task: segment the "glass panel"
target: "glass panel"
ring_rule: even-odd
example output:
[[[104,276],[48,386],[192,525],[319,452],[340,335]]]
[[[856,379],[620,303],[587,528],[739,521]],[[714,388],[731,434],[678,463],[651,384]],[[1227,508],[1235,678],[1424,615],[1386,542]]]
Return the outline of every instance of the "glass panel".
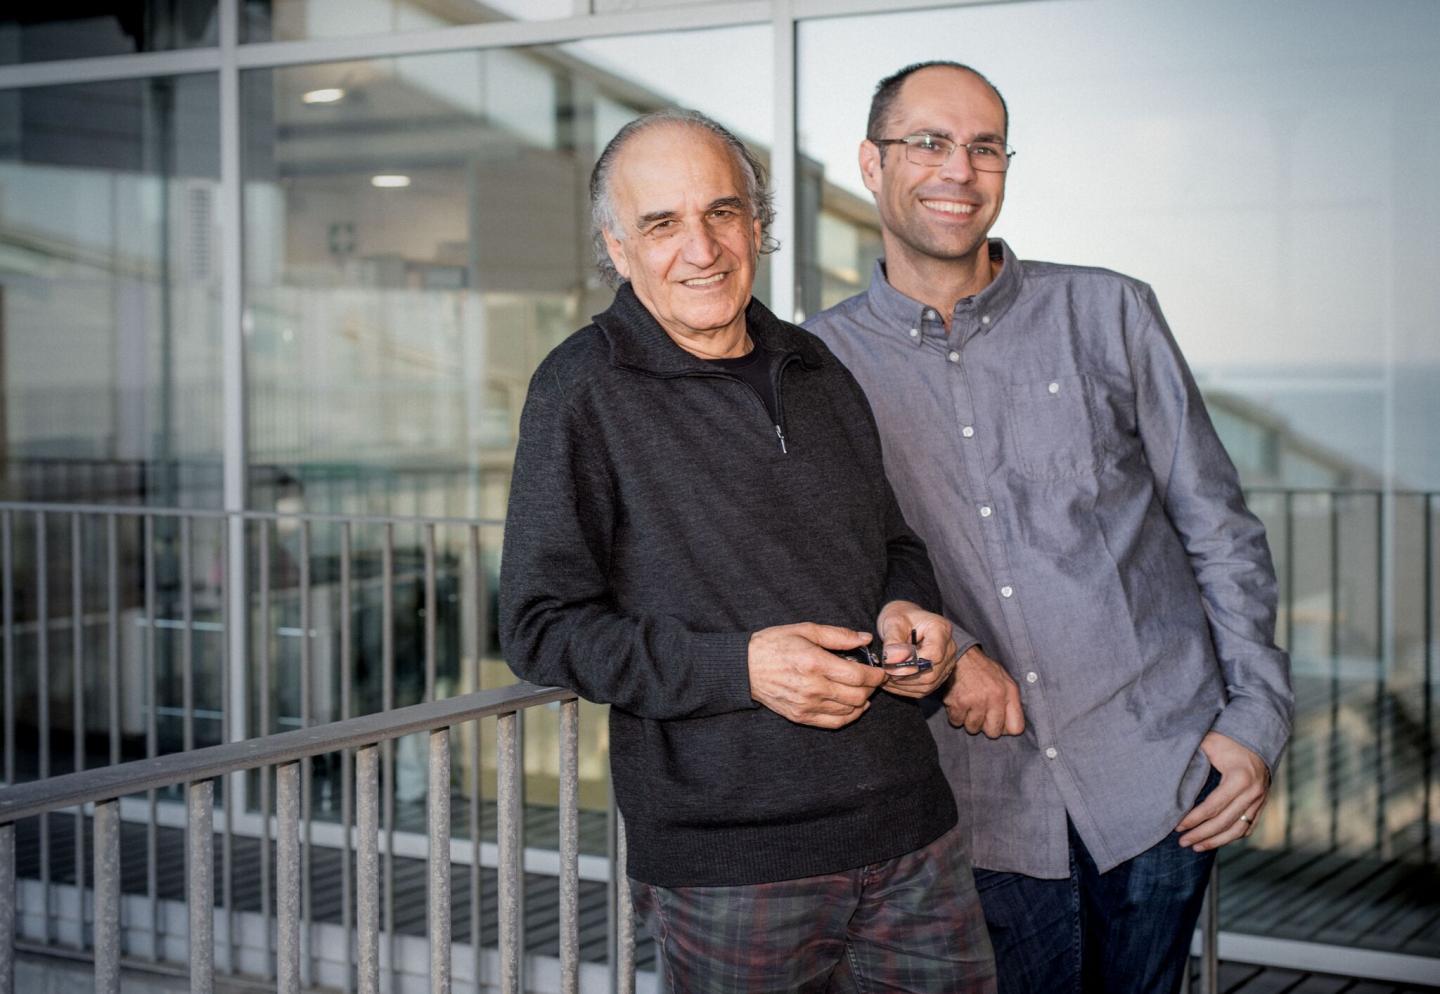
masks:
[[[436,533],[438,691],[442,696],[472,687],[476,652],[482,688],[513,682],[493,635],[494,595],[516,430],[530,375],[544,354],[609,304],[612,294],[596,277],[589,227],[588,175],[597,153],[623,123],[644,111],[695,101],[763,147],[769,137],[770,113],[737,117],[703,102],[710,84],[742,66],[770,64],[764,28],[617,39],[545,48],[452,53],[250,71],[241,76],[244,121],[245,327],[249,409],[248,499],[255,509],[485,518],[477,591],[465,529],[442,525]],[[423,691],[425,531],[404,522],[394,528],[394,614],[395,704],[414,703]],[[385,529],[369,524],[354,529],[355,590],[351,617],[359,662],[354,685],[358,711],[381,705]],[[297,718],[298,614],[296,528],[277,525],[271,567],[271,650],[280,728]],[[582,724],[586,806],[605,807],[605,721],[588,706]],[[554,791],[553,716],[547,711],[527,718],[531,783],[541,798]],[[337,604],[338,531],[316,526],[310,539],[316,603]],[[491,621],[472,650],[464,613],[479,602]],[[329,652],[316,652],[317,679],[335,695],[339,677]],[[670,84],[687,64],[717,63],[712,75],[692,75],[683,89]],[[653,53],[645,74],[624,69],[641,50]],[[754,102],[768,105],[768,83],[760,72]]]
[[[1295,735],[1266,814],[1248,845],[1224,849],[1222,928],[1440,956],[1433,924],[1440,909],[1434,843],[1440,818],[1435,762],[1435,492],[1440,490],[1440,334],[1440,301],[1432,274],[1440,270],[1440,191],[1432,181],[1440,154],[1440,6],[1399,1],[1184,4],[1175,0],[1096,0],[1090,3],[1007,4],[806,22],[799,33],[800,263],[805,308],[810,314],[866,287],[879,246],[874,207],[859,178],[856,155],[875,82],[909,62],[958,54],[916,39],[964,38],[964,51],[1004,92],[1012,114],[1011,143],[1018,149],[997,233],[1023,257],[1112,267],[1152,283],[1209,399],[1211,412],[1267,525],[1282,577],[1281,639],[1292,650],[1298,702]]]
[[[176,506],[218,506],[221,432],[219,322],[217,81],[213,74],[71,85],[0,92],[0,359],[3,423],[0,439],[0,496],[16,500],[136,502]]]
[[[80,3],[16,3],[0,15],[0,65],[193,48],[217,44],[216,0],[123,0],[106,4]]]
[[[513,20],[544,20],[574,16],[577,0],[451,0],[442,4],[429,0],[245,0],[242,11],[241,40],[248,42],[279,41],[387,34],[442,28],[447,26]]]

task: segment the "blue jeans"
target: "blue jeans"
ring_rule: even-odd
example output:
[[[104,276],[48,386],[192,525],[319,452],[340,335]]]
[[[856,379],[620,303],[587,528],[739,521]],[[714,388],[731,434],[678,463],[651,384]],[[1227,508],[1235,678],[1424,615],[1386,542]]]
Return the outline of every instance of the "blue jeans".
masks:
[[[1072,826],[1069,831],[1070,871],[1069,879],[1045,879],[975,868],[974,873],[995,956],[999,994],[1173,994],[1180,988],[1215,851],[1198,853],[1178,845],[1179,833],[1173,833],[1153,847],[1102,875]],[[1212,772],[1201,798],[1218,783],[1218,774]]]

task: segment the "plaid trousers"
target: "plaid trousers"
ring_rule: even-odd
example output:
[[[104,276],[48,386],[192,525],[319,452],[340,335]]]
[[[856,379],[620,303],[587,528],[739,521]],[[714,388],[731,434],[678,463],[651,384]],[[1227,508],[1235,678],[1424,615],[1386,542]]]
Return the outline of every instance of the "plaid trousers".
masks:
[[[995,964],[970,865],[954,829],[926,847],[901,856],[838,873],[749,886],[664,888],[632,881],[635,908],[653,935],[665,978],[660,989],[680,994],[995,994]]]

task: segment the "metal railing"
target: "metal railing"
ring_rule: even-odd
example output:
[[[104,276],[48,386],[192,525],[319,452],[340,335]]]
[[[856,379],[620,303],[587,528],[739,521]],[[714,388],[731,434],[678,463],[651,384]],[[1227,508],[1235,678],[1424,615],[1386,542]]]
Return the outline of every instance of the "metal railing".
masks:
[[[108,505],[0,503],[0,654],[4,654],[3,773],[8,784],[279,731],[438,698],[508,679],[493,641],[493,589],[501,523],[463,518],[199,511]],[[1256,488],[1250,504],[1266,520],[1281,580],[1280,642],[1292,651],[1301,698],[1295,738],[1278,772],[1274,799],[1247,850],[1431,862],[1436,791],[1435,744],[1436,493]],[[86,815],[76,810],[73,820],[41,815],[38,858],[27,864],[41,886],[30,895],[51,946],[80,941],[61,881],[66,860],[85,863]],[[336,764],[301,766],[301,860],[347,845],[354,780],[347,751]],[[391,877],[396,856],[422,851],[419,810],[397,798],[397,786],[421,794],[415,761],[406,766],[382,748],[382,874]],[[615,846],[583,831],[605,821],[602,723],[586,720],[582,734],[582,882],[599,886]],[[162,947],[168,930],[161,918],[157,829],[184,811],[160,789],[121,806],[127,825],[144,827],[144,894],[152,909],[135,947]],[[264,767],[224,781],[223,847],[257,838],[273,821],[272,773]],[[1266,906],[1245,870],[1227,877],[1226,927],[1266,934],[1272,919],[1234,912]],[[470,840],[458,842],[456,862],[476,867],[496,862],[481,829],[481,762],[469,769]],[[267,907],[272,906],[269,846],[246,850]],[[386,887],[381,933],[396,935],[395,909]],[[302,886],[299,911],[309,933],[312,893]],[[551,784],[555,773],[530,762],[526,776]],[[302,981],[317,976],[309,953],[302,955]],[[549,715],[529,729],[549,733]]]
[[[302,957],[301,768],[304,760],[339,751],[354,751],[355,825],[345,825],[347,845],[352,838],[358,868],[352,886],[346,861],[346,906],[354,895],[355,985],[362,994],[380,994],[382,965],[381,885],[393,888],[393,878],[381,872],[381,772],[388,746],[401,736],[428,732],[427,931],[429,946],[428,990],[445,993],[452,990],[450,729],[492,717],[497,720],[499,967],[494,989],[511,994],[523,990],[521,713],[557,701],[560,709],[559,951],[560,991],[573,994],[579,990],[578,700],[568,691],[519,684],[293,731],[36,781],[0,790],[0,895],[12,896],[0,902],[0,994],[15,991],[16,822],[93,804],[95,842],[93,883],[95,990],[108,994],[121,990],[120,797],[184,784],[188,810],[186,861],[190,990],[203,994],[215,991],[215,938],[214,821],[216,781],[251,770],[274,768],[277,788],[274,827],[277,857],[276,942],[272,975],[281,994],[302,991]],[[472,980],[478,991],[483,980],[477,914],[471,914]],[[633,942],[621,942],[620,989],[634,989]],[[234,931],[232,908],[222,900],[220,914],[224,934]],[[478,881],[472,879],[471,902],[478,900]]]

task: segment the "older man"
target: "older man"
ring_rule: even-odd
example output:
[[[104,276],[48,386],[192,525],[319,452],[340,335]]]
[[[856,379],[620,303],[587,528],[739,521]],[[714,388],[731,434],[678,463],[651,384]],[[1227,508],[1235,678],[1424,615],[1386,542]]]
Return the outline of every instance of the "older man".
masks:
[[[700,114],[668,112],[642,118],[622,128],[595,165],[590,188],[603,269],[621,281],[613,305],[551,353],[534,374],[523,415],[508,515],[501,582],[501,633],[514,672],[609,704],[615,795],[627,823],[637,908],[648,917],[673,989],[702,992],[864,990],[949,992],[993,990],[993,966],[969,871],[953,830],[957,813],[917,700],[947,679],[955,655],[923,546],[907,528],[883,474],[875,425],[858,383],[814,337],[779,320],[750,294],[771,213],[759,163],[731,133]],[[872,627],[880,633],[879,662],[900,660],[912,643],[933,665],[886,669],[836,655],[866,646]]]
[[[953,62],[910,65],[879,83],[859,156],[862,175],[878,206],[885,254],[868,289],[810,322],[867,388],[884,442],[886,467],[905,513],[931,549],[946,608],[967,630],[944,710],[932,724],[960,807],[973,823],[971,856],[996,953],[1001,992],[1163,992],[1177,989],[1214,850],[1251,832],[1289,732],[1292,706],[1287,657],[1273,643],[1277,587],[1261,524],[1245,509],[1236,475],[1149,286],[1111,271],[1022,261],[988,232],[1001,212],[1010,157],[1007,108],[996,89],[976,71]]]

